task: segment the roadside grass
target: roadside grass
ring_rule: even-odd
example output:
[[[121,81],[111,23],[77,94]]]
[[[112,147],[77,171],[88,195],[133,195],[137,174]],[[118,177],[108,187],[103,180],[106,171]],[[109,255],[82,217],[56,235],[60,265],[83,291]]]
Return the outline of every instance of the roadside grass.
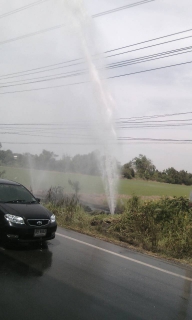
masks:
[[[78,181],[80,186],[80,193],[91,194],[104,194],[104,191],[101,179],[100,177],[71,173],[64,173],[60,172],[50,171],[31,170],[22,168],[1,166],[0,170],[6,170],[5,178],[12,180],[17,181],[23,184],[28,188],[33,187],[34,191],[49,189],[52,186],[59,186],[63,187],[65,192],[71,192],[71,189],[68,180],[74,181]],[[118,195],[124,195],[151,196],[184,196],[188,197],[192,189],[192,186],[176,185],[157,182],[152,181],[136,180],[120,179],[118,187]]]
[[[101,238],[114,243],[121,244],[134,247],[138,250],[165,257],[169,259],[177,259],[177,261],[184,262],[192,265],[192,211],[189,207],[188,199],[184,197],[165,198],[161,198],[157,200],[142,201],[138,196],[132,196],[126,203],[122,214],[108,215],[101,212],[95,212],[89,213],[85,212],[81,205],[74,201],[74,197],[70,200],[64,201],[61,205],[49,203],[45,206],[56,215],[58,225],[67,228],[83,233]]]

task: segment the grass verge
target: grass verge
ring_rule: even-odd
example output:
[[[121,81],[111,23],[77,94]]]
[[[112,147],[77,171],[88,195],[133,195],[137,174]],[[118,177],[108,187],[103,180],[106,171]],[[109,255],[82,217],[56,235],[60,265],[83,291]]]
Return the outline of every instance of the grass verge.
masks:
[[[96,237],[126,247],[133,248],[140,252],[144,252],[156,256],[168,259],[177,262],[188,264],[192,266],[192,211],[189,207],[187,198],[182,197],[166,198],[162,198],[158,200],[142,201],[138,196],[133,196],[124,206],[121,214],[109,215],[100,212],[88,213],[73,199],[64,202],[60,205],[52,203],[46,204],[47,208],[55,214],[57,218],[58,225],[70,229]]]

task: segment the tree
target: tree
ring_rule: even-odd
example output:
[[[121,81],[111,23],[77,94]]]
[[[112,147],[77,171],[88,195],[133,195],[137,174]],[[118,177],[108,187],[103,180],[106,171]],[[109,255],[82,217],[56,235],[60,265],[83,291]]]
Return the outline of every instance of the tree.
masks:
[[[54,159],[58,156],[53,153],[55,152],[46,151],[48,150],[43,150],[41,154],[39,156],[35,156],[35,161],[38,169],[47,169],[54,170],[55,168],[56,159]]]
[[[135,177],[135,173],[133,167],[132,168],[132,163],[131,161],[127,163],[122,166],[121,173],[124,178],[131,179],[134,177]]]
[[[155,172],[156,168],[153,164],[152,161],[145,156],[141,154],[140,153],[139,157],[135,157],[132,161],[132,165],[135,170],[138,177],[142,178],[147,179],[147,180],[151,178]]]
[[[11,150],[3,151],[5,150],[0,150],[0,163],[3,164],[8,165],[12,165],[14,162],[14,156]]]

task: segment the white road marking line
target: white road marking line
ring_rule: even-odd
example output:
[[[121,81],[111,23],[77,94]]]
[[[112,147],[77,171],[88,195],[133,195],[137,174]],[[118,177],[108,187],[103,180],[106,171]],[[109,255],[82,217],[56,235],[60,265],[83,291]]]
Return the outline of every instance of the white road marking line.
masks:
[[[192,278],[189,278],[167,270],[157,267],[154,266],[140,261],[123,255],[119,254],[109,250],[105,249],[102,248],[88,243],[71,237],[58,233],[55,234],[57,235],[67,239],[74,241],[79,243],[96,249],[110,254],[133,262],[139,264],[156,270],[167,274],[172,275],[176,277],[183,278],[181,279],[187,280],[192,282]]]

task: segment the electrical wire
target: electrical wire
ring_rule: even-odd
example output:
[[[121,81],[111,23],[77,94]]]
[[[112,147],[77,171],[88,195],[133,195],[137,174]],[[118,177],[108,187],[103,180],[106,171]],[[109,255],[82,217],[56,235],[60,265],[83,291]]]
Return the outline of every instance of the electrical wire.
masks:
[[[156,60],[161,58],[165,56],[165,58],[168,57],[180,54],[191,52],[192,46],[188,46],[190,47],[187,47],[171,50],[154,54],[140,57],[126,60],[120,61],[113,63],[107,65],[107,68],[113,68],[130,65],[137,63],[149,61]],[[186,52],[183,52],[184,51]]]
[[[165,38],[172,36],[178,35],[179,34],[186,33],[192,31],[192,29],[189,29],[181,31],[174,33],[170,34],[155,38],[151,39],[136,43],[132,44],[117,48],[106,51],[103,53],[107,53],[123,49],[134,46],[146,43],[153,41],[159,40]]]
[[[75,134],[71,134],[68,136],[62,136],[54,135],[49,136],[47,135],[45,136],[41,134],[27,133],[15,131],[13,132],[9,132],[3,131],[5,132],[1,132],[1,134],[5,134],[18,135],[35,137],[48,138],[59,138],[63,139],[71,137],[80,138],[84,138],[88,139],[92,137],[90,136],[84,135],[80,135],[79,132]],[[147,138],[141,137],[143,138],[128,137],[124,136],[126,137],[117,137],[117,140],[121,141],[134,140],[147,141],[145,140],[154,141],[183,141],[187,142],[192,141],[192,139],[171,139],[153,138]]]
[[[81,60],[83,60],[83,58],[79,58],[77,59],[73,59],[66,61],[58,63],[45,66],[36,68],[34,68],[22,71],[6,74],[0,76],[0,78],[7,78],[14,77],[19,74],[37,70],[49,68],[51,67],[69,63]],[[188,29],[179,32],[167,35],[161,37],[148,40],[138,43],[129,45],[125,47],[116,48],[111,50],[106,51],[103,53],[107,53],[113,51],[119,50],[123,48],[134,46],[136,45],[145,43],[157,40],[158,39],[164,38],[179,34],[184,33],[188,33],[186,32],[192,31],[192,29]],[[68,65],[71,66],[72,66],[84,63],[84,61],[82,62],[77,63],[73,64]],[[45,70],[45,72],[48,71],[54,70],[59,68],[57,68],[53,69]],[[182,40],[184,38],[179,38],[179,40]],[[33,73],[27,73],[30,74],[35,74]],[[145,47],[146,49],[149,47]],[[141,50],[144,48],[140,48]],[[66,67],[68,66],[63,66]],[[166,43],[168,43],[167,41]],[[137,50],[139,50],[138,48]],[[132,52],[131,50],[130,52]],[[44,72],[43,70],[42,72]],[[24,74],[23,76],[25,76]]]
[[[28,89],[15,91],[5,92],[2,93],[1,91],[0,95],[2,95],[7,94],[12,93],[10,94],[15,93],[27,92],[36,91],[50,89],[59,88],[67,86],[67,87],[70,86],[82,84],[89,83],[89,81],[82,81],[80,82],[79,82],[68,84],[53,86],[52,86],[41,88]]]
[[[186,115],[192,114],[192,112],[178,112],[180,113],[156,114],[158,115],[145,116],[135,117],[123,118],[119,118],[116,122],[117,124],[120,120],[123,124],[124,121],[131,120],[142,120],[154,118],[171,117],[179,116],[183,115],[187,116]],[[3,126],[55,126],[66,125],[68,126],[72,124],[70,123],[68,121],[66,122],[47,123],[0,123],[0,127]],[[76,128],[79,123],[79,120],[78,122],[73,122],[72,125]],[[80,122],[82,124],[90,124],[91,127],[93,125],[89,123],[91,122],[87,122],[83,121],[84,122]],[[179,119],[178,121],[183,121]],[[167,121],[166,119],[165,121]],[[170,121],[172,121],[171,119]]]
[[[34,36],[51,31],[61,28],[64,26],[65,26],[65,24],[61,24],[61,25],[54,26],[46,29],[40,30],[39,31],[30,33],[17,37],[6,40],[0,42],[0,45],[3,45],[11,42],[16,41],[30,37]],[[128,5],[129,6],[124,6],[124,9],[121,7],[111,10],[105,11],[94,15],[91,17],[96,18],[107,14],[116,12],[120,10],[124,10],[131,7],[141,5],[146,3],[156,1],[154,0],[147,0],[149,1],[144,1]],[[48,1],[49,0],[44,0],[44,1]],[[13,12],[16,13],[18,12]],[[9,14],[8,12],[7,15]],[[9,13],[12,14],[14,13]],[[43,0],[41,1],[43,2]],[[24,10],[23,8],[22,10]]]
[[[134,119],[140,119],[153,118],[166,117],[182,115],[192,114],[192,112],[182,112],[178,113],[164,114],[158,115],[160,114],[156,115],[148,116],[136,117],[124,118],[120,118],[120,120],[123,119],[129,119],[127,120]]]
[[[40,0],[42,1],[37,1],[22,7],[16,9],[0,15],[0,19],[6,17],[10,15],[12,15],[21,11],[28,9],[32,7],[43,3],[48,1],[50,0]]]
[[[63,27],[64,25],[65,24],[60,24],[62,25],[59,25],[45,29],[38,31],[34,32],[24,35],[13,38],[6,40],[0,42],[0,46],[5,44],[9,43],[23,39],[34,36],[44,33],[58,29]]]
[[[132,7],[144,4],[149,2],[156,1],[154,0],[146,0],[142,1],[131,4],[121,7],[120,7],[106,11],[92,15],[93,18],[100,17],[98,16],[104,15],[115,12],[126,9]],[[50,0],[42,0],[34,2],[22,7],[16,9],[0,15],[0,19],[6,17],[10,15],[12,15],[24,10],[28,9],[32,7],[43,3],[48,1]]]
[[[81,75],[84,73],[82,72],[78,73],[72,74],[71,75],[61,76],[53,77],[52,75],[52,78],[39,80],[34,81],[30,81],[25,83],[22,82],[22,83],[13,84],[9,85],[0,85],[0,88],[3,88],[16,86],[30,84],[34,83],[45,82],[55,80],[67,78],[76,76]],[[26,79],[25,81],[27,81]]]
[[[18,90],[14,91],[0,92],[0,95],[10,94],[17,93],[29,92],[43,90],[59,88],[64,87],[76,85],[88,83],[90,83],[90,81],[82,81],[78,82],[66,84],[54,86],[45,87],[30,89]],[[164,69],[168,68],[173,67],[184,65],[186,65],[192,63],[192,61],[189,61],[187,62],[175,64],[170,65],[161,67],[144,70],[130,73],[126,74],[123,74],[109,77],[106,79],[112,79],[137,74],[154,71],[157,70]]]
[[[152,61],[164,58],[166,58],[187,53],[192,52],[192,45],[191,47],[187,47],[173,50],[156,54],[133,59],[127,60],[112,64],[109,65],[105,68],[112,70],[112,69],[135,64]],[[51,81],[53,80],[60,79],[73,76],[78,76],[84,74],[89,70],[87,69],[80,69],[82,70],[77,70],[69,72],[62,73],[51,75],[44,76],[36,78],[22,79],[15,81],[11,81],[3,83],[0,82],[0,88],[14,86],[19,85],[23,85],[32,83],[34,82],[30,82],[32,80],[38,80],[40,81],[37,82]],[[44,78],[49,78],[46,80],[40,80],[41,79],[46,79]],[[13,84],[11,85],[5,86],[7,85],[5,84]],[[25,83],[27,81],[29,81],[29,82]],[[60,77],[55,77],[58,76]]]
[[[136,141],[134,140],[139,141],[154,141],[159,142],[157,141],[164,142],[192,142],[192,139],[170,139],[154,138],[140,138],[126,137],[117,138],[120,140],[131,140]]]
[[[180,122],[192,121],[192,119],[177,119],[171,120],[173,119],[168,119],[166,120],[151,120],[135,121],[129,121],[125,120],[124,122],[124,120],[120,122],[117,123],[120,124],[134,124],[132,123],[136,124],[151,123],[158,123],[173,122],[175,121]]]
[[[110,58],[116,56],[128,53],[138,51],[145,49],[152,48],[150,47],[155,47],[161,45],[168,44],[166,43],[171,43],[177,41],[184,40],[192,37],[192,35],[188,36],[180,38],[167,41],[156,44],[155,44],[148,46],[140,48],[139,48],[132,50],[127,51],[119,53],[118,53],[111,55],[106,56],[106,58]]]
[[[128,76],[132,75],[137,74],[148,72],[154,71],[157,70],[164,69],[168,68],[173,67],[184,65],[192,63],[192,61],[187,61],[189,62],[186,62],[175,64],[170,65],[161,67],[153,68],[145,70],[137,71],[138,72],[133,72],[125,74],[118,75],[109,77],[107,79],[119,78],[120,77]]]
[[[172,56],[178,55],[191,52],[190,48],[192,48],[191,46],[189,47],[181,48],[165,52],[159,53],[152,55],[145,56],[133,59],[127,60],[122,61],[107,65],[108,70],[109,69],[113,69],[118,67],[122,67],[127,65],[131,65],[144,62],[147,62],[160,59],[162,58],[166,58]],[[67,67],[77,65],[82,63],[77,63],[70,65],[61,67],[45,70],[27,74],[14,76],[10,77],[1,78],[1,76],[0,75],[0,80],[6,79],[9,78],[22,77],[27,75],[39,73],[46,72]],[[63,75],[67,74],[76,76],[79,71],[79,75],[85,72],[88,69],[79,69],[81,70],[76,70],[64,73],[62,73]],[[52,75],[48,75],[50,76],[43,76],[42,78],[52,77]],[[17,82],[26,81],[25,79],[23,80],[15,81],[15,83]],[[169,54],[172,52],[173,52],[173,54]],[[149,59],[151,58],[149,57],[155,57],[153,58]],[[184,51],[185,49],[185,52],[181,52]]]
[[[16,77],[25,76],[29,74],[32,74],[41,72],[45,72],[55,70],[59,68],[49,69],[44,71],[40,71],[32,73],[28,73],[23,75],[19,75],[17,74],[24,73],[25,73],[29,71],[33,71],[47,68],[54,66],[56,66],[67,63],[79,60],[82,60],[82,58],[77,59],[69,60],[67,61],[55,64],[53,64],[46,66],[30,69],[23,71],[13,73],[2,75],[0,77],[1,78],[3,79],[8,78]],[[82,64],[82,62],[80,63],[76,63],[71,65],[65,66],[68,67],[76,65],[81,64]]]
[[[134,3],[120,7],[113,9],[109,10],[99,13],[92,15],[92,18],[95,18],[100,17],[104,15],[110,14],[115,12],[123,10],[137,6],[151,2],[156,1],[154,0],[144,0],[146,1],[142,1]]]
[[[11,125],[7,127],[8,126],[1,126],[0,131],[1,134],[20,134],[27,133],[27,135],[30,133],[35,133],[39,132],[43,136],[42,134],[52,134],[51,138],[52,137],[58,137],[58,134],[66,134],[60,138],[64,138],[67,136],[73,136],[84,137],[88,138],[87,130],[89,130],[93,127],[99,125],[96,123],[91,123],[82,126],[82,123],[66,125],[61,127],[60,125],[55,127],[45,126],[35,125],[32,127],[31,125],[25,126],[27,125],[21,126],[17,125],[17,130],[20,130],[15,132],[16,126]],[[138,128],[142,129],[147,128],[163,128],[178,127],[191,126],[192,124],[191,119],[182,119],[180,120],[171,120],[157,121],[135,122],[126,123],[122,122],[116,128],[117,130],[122,129]],[[86,131],[85,135],[80,134],[81,131]]]
[[[60,78],[63,78],[79,75],[85,74],[85,71],[88,71],[88,69],[83,69],[81,70],[71,71],[69,72],[54,74],[49,75],[45,76],[38,77],[25,79],[15,80],[17,81],[11,81],[3,83],[0,82],[0,85],[4,85],[6,84],[22,82],[23,80],[23,82],[32,80],[36,80],[48,78],[52,78],[54,76],[65,76]],[[25,84],[24,82],[23,84]]]
[[[192,140],[186,139],[160,139],[142,138],[130,138],[126,140],[117,139],[119,140],[115,143],[112,144],[126,144],[130,142],[136,142],[141,144],[150,143],[159,143],[170,144],[168,143],[175,144],[191,144],[192,142]],[[4,141],[0,142],[3,144],[20,145],[99,145],[99,143],[95,142],[50,142],[27,142]]]

